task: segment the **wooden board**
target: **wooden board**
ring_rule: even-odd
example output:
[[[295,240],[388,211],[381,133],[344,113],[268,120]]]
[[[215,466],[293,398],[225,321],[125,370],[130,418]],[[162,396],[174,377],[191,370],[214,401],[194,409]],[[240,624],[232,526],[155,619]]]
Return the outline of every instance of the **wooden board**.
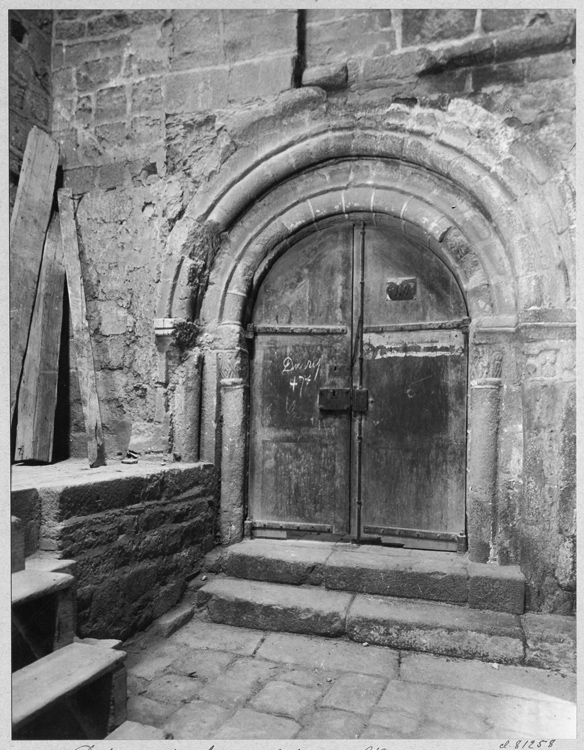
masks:
[[[58,145],[45,133],[34,126],[29,134],[21,171],[10,227],[10,323],[11,351],[10,364],[11,420],[14,413],[36,293],[44,242],[53,198],[56,172],[59,155]]]
[[[12,675],[12,722],[14,731],[18,730],[28,722],[63,698],[73,694],[89,683],[93,682],[106,673],[112,672],[124,662],[126,656],[124,652],[82,644],[72,643],[23,668]]]
[[[50,462],[52,457],[55,413],[57,398],[58,370],[63,309],[64,280],[65,276],[62,261],[62,249],[60,223],[56,214],[51,222],[45,243],[37,292],[19,392],[17,430],[15,457],[17,461],[32,460]]]
[[[89,462],[91,467],[106,465],[105,454],[91,341],[86,311],[86,304],[80,260],[72,194],[70,189],[60,189],[58,193],[58,198],[63,246],[63,256],[66,273],[73,335],[73,348],[75,352],[81,397],[86,429]]]

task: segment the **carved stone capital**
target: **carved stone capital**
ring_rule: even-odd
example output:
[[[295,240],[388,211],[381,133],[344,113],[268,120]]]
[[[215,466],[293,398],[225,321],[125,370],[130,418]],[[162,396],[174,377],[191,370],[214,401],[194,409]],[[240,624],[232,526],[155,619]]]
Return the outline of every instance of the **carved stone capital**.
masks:
[[[247,351],[243,349],[236,349],[234,350],[227,350],[217,351],[218,358],[219,378],[222,384],[233,384],[237,382],[247,383],[249,374],[249,364]]]

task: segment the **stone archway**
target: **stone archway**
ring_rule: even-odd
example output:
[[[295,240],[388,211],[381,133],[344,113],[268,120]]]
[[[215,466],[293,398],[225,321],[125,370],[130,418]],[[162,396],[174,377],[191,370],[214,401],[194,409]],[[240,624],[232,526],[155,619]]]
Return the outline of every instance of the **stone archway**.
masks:
[[[171,241],[176,256],[169,255],[167,277],[177,276],[178,263],[198,227],[207,227],[224,237],[212,270],[201,313],[201,347],[205,360],[202,406],[202,455],[221,462],[221,531],[224,544],[239,540],[243,534],[245,482],[245,406],[248,370],[244,328],[246,303],[265,265],[301,232],[313,231],[321,219],[364,212],[385,217],[406,236],[427,247],[446,263],[464,291],[472,320],[471,325],[468,502],[468,525],[471,559],[497,561],[497,488],[508,463],[519,477],[523,470],[523,413],[520,405],[521,385],[517,377],[524,345],[534,325],[570,326],[570,315],[565,308],[572,295],[572,224],[569,195],[562,180],[554,177],[539,157],[483,111],[463,101],[446,112],[415,109],[401,116],[398,126],[388,118],[384,127],[363,129],[355,122],[338,122],[304,131],[262,154],[250,153],[247,163],[241,156],[238,168],[217,179],[205,197],[199,196]],[[469,107],[476,122],[474,133],[459,120]],[[171,293],[163,306],[166,315],[176,316]],[[497,436],[502,432],[507,436],[503,448]],[[501,398],[504,415],[500,422]]]

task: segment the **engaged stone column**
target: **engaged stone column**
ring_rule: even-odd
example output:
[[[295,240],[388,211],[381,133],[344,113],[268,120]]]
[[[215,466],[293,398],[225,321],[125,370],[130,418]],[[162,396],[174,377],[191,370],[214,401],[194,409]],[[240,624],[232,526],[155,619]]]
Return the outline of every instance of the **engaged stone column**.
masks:
[[[219,352],[219,363],[221,394],[222,433],[221,462],[220,528],[222,544],[226,545],[243,540],[245,466],[246,450],[246,416],[248,383],[247,372],[247,352],[241,348],[236,350]]]
[[[497,475],[497,460],[501,378],[494,377],[471,380],[469,427],[468,491],[467,505],[468,529],[468,545],[470,559],[475,562],[487,562],[490,556],[492,539],[494,508],[496,501]]]
[[[189,352],[184,363],[184,367],[180,380],[175,389],[174,442],[174,451],[180,455],[182,461],[189,462],[199,461],[200,408],[201,392],[201,371],[202,357],[199,351]]]

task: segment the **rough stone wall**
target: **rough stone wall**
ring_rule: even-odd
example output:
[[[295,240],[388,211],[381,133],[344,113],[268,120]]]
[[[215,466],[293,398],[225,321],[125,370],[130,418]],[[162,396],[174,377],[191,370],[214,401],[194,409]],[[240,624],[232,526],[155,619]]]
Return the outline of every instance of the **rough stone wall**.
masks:
[[[39,545],[41,549],[57,551],[59,557],[76,560],[78,630],[80,636],[124,638],[145,627],[176,604],[184,592],[186,581],[201,570],[204,554],[213,548],[216,509],[216,473],[210,464],[178,464],[164,468],[142,461],[124,477],[114,468],[104,467],[95,475],[56,480],[41,487],[16,490],[12,492],[12,508],[26,518],[28,555]]]
[[[166,280],[164,268],[178,243],[192,248],[180,269],[181,315],[196,317],[200,286],[216,249],[210,239],[180,223],[187,206],[198,199],[217,175],[228,175],[236,169],[240,154],[278,141],[292,122],[331,121],[342,116],[380,128],[406,121],[413,105],[446,110],[453,99],[467,99],[489,112],[519,137],[550,166],[541,183],[563,172],[573,179],[575,158],[574,12],[566,10],[338,10],[291,11],[146,10],[138,11],[56,11],[53,32],[53,133],[62,146],[65,183],[79,198],[77,215],[108,454],[125,450],[128,444],[141,450],[176,452],[173,390],[184,386],[186,366],[179,351],[170,350],[167,373],[162,373],[152,330],[152,319],[173,314],[157,309]],[[506,420],[500,433],[499,452],[498,561],[521,563],[528,577],[531,608],[569,613],[575,602],[574,453],[573,419],[574,379],[571,333],[559,329],[551,341],[526,332],[520,346],[503,347],[506,384],[500,399]],[[72,451],[81,456],[84,448],[80,410],[73,404]],[[459,144],[471,137],[463,123],[448,136]],[[553,241],[566,227],[549,227]],[[523,453],[512,433],[523,435]],[[533,317],[535,328],[544,320]]]
[[[35,125],[45,131],[50,133],[51,103],[51,48],[52,10],[10,10],[8,14],[9,52],[9,163],[10,174],[9,203],[11,211],[14,203],[23,157],[29,131]]]

